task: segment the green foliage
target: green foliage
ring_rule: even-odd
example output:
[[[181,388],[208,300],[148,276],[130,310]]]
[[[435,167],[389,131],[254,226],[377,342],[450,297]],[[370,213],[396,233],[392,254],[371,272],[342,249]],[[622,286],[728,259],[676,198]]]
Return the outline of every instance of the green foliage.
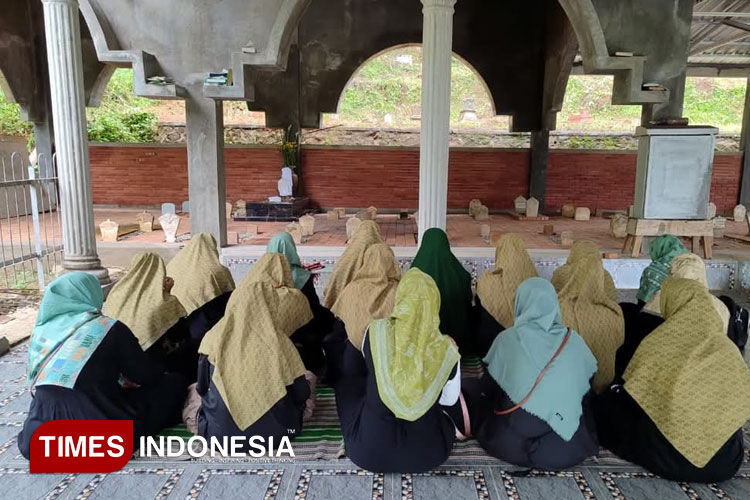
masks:
[[[20,112],[20,106],[7,100],[1,88],[0,89],[0,135],[18,135],[28,137],[32,136],[33,129],[33,125],[29,122],[22,120]]]
[[[145,143],[155,142],[157,131],[157,118],[152,109],[158,106],[156,102],[138,97],[134,94],[132,70],[118,69],[112,77],[103,98],[99,108],[91,108],[87,109],[88,121],[88,136],[90,141],[99,142]]]

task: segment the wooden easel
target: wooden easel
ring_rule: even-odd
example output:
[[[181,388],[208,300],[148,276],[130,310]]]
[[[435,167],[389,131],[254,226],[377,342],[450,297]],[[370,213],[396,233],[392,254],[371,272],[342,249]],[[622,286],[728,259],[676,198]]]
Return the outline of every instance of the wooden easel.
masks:
[[[688,237],[692,239],[692,251],[698,254],[702,240],[704,251],[704,256],[707,260],[712,258],[713,233],[713,222],[709,220],[659,220],[630,218],[627,227],[627,236],[623,248],[623,254],[630,252],[632,247],[632,256],[636,258],[640,256],[643,238],[647,236],[659,236],[665,234],[670,234],[680,237]]]

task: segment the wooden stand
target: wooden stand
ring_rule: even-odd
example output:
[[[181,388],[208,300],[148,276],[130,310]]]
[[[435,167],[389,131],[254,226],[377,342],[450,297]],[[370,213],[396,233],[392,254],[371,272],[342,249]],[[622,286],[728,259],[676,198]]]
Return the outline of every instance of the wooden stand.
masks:
[[[680,237],[692,237],[692,251],[697,254],[700,249],[701,239],[703,240],[704,256],[707,260],[712,258],[713,233],[713,221],[693,220],[688,221],[680,220],[659,220],[630,218],[627,227],[627,236],[623,248],[623,254],[630,252],[632,247],[632,257],[640,256],[644,236],[657,236],[668,234]]]

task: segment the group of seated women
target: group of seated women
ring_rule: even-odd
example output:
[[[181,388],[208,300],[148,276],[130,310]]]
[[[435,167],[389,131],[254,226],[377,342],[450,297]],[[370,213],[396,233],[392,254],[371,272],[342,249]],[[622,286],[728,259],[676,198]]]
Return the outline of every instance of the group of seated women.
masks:
[[[236,289],[229,271],[220,264],[215,242],[210,235],[197,235],[167,266],[156,254],[139,254],[104,303],[97,279],[82,273],[64,274],[48,287],[40,308],[29,351],[28,376],[34,394],[29,415],[17,442],[27,458],[31,436],[39,424],[54,419],[129,419],[135,422],[136,439],[183,420],[203,437],[244,436],[282,437],[298,435],[314,408],[315,383],[320,375],[333,387],[347,456],[358,466],[377,472],[421,472],[437,467],[449,457],[455,440],[475,437],[488,454],[519,466],[557,471],[599,454],[600,445],[652,472],[673,480],[715,482],[733,477],[743,460],[742,426],[750,417],[750,375],[740,352],[727,335],[728,309],[708,291],[704,263],[672,236],[657,237],[651,244],[652,262],[643,274],[636,304],[618,304],[614,283],[594,242],[578,241],[550,281],[540,278],[520,238],[508,233],[498,240],[494,269],[481,274],[473,294],[471,275],[451,251],[447,235],[441,229],[426,230],[410,269],[404,274],[374,221],[363,221],[329,275],[322,305],[313,287],[313,274],[303,267],[290,234],[278,234]],[[468,354],[483,357],[483,377],[462,379],[460,359]]]

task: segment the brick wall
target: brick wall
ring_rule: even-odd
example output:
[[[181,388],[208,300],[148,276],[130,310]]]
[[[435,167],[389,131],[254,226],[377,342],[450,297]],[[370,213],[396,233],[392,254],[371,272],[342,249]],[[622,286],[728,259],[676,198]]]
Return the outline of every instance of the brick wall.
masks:
[[[416,208],[418,203],[419,152],[411,148],[316,148],[303,149],[303,171],[306,193],[319,206],[363,207],[372,205],[382,208]],[[166,201],[180,203],[188,198],[187,156],[184,146],[130,146],[92,145],[91,150],[92,179],[95,204],[118,205],[157,205]],[[566,203],[606,209],[622,209],[632,204],[637,156],[632,152],[575,151],[552,150],[549,155],[546,199],[549,210],[556,210]],[[492,209],[510,209],[516,196],[527,193],[529,153],[523,150],[457,149],[450,152],[448,208],[466,208],[471,198],[479,198]],[[227,199],[261,200],[276,193],[276,183],[280,175],[281,157],[273,148],[253,147],[228,147],[225,152]],[[741,163],[741,154],[717,154],[710,194],[720,213],[729,213],[738,201]]]

